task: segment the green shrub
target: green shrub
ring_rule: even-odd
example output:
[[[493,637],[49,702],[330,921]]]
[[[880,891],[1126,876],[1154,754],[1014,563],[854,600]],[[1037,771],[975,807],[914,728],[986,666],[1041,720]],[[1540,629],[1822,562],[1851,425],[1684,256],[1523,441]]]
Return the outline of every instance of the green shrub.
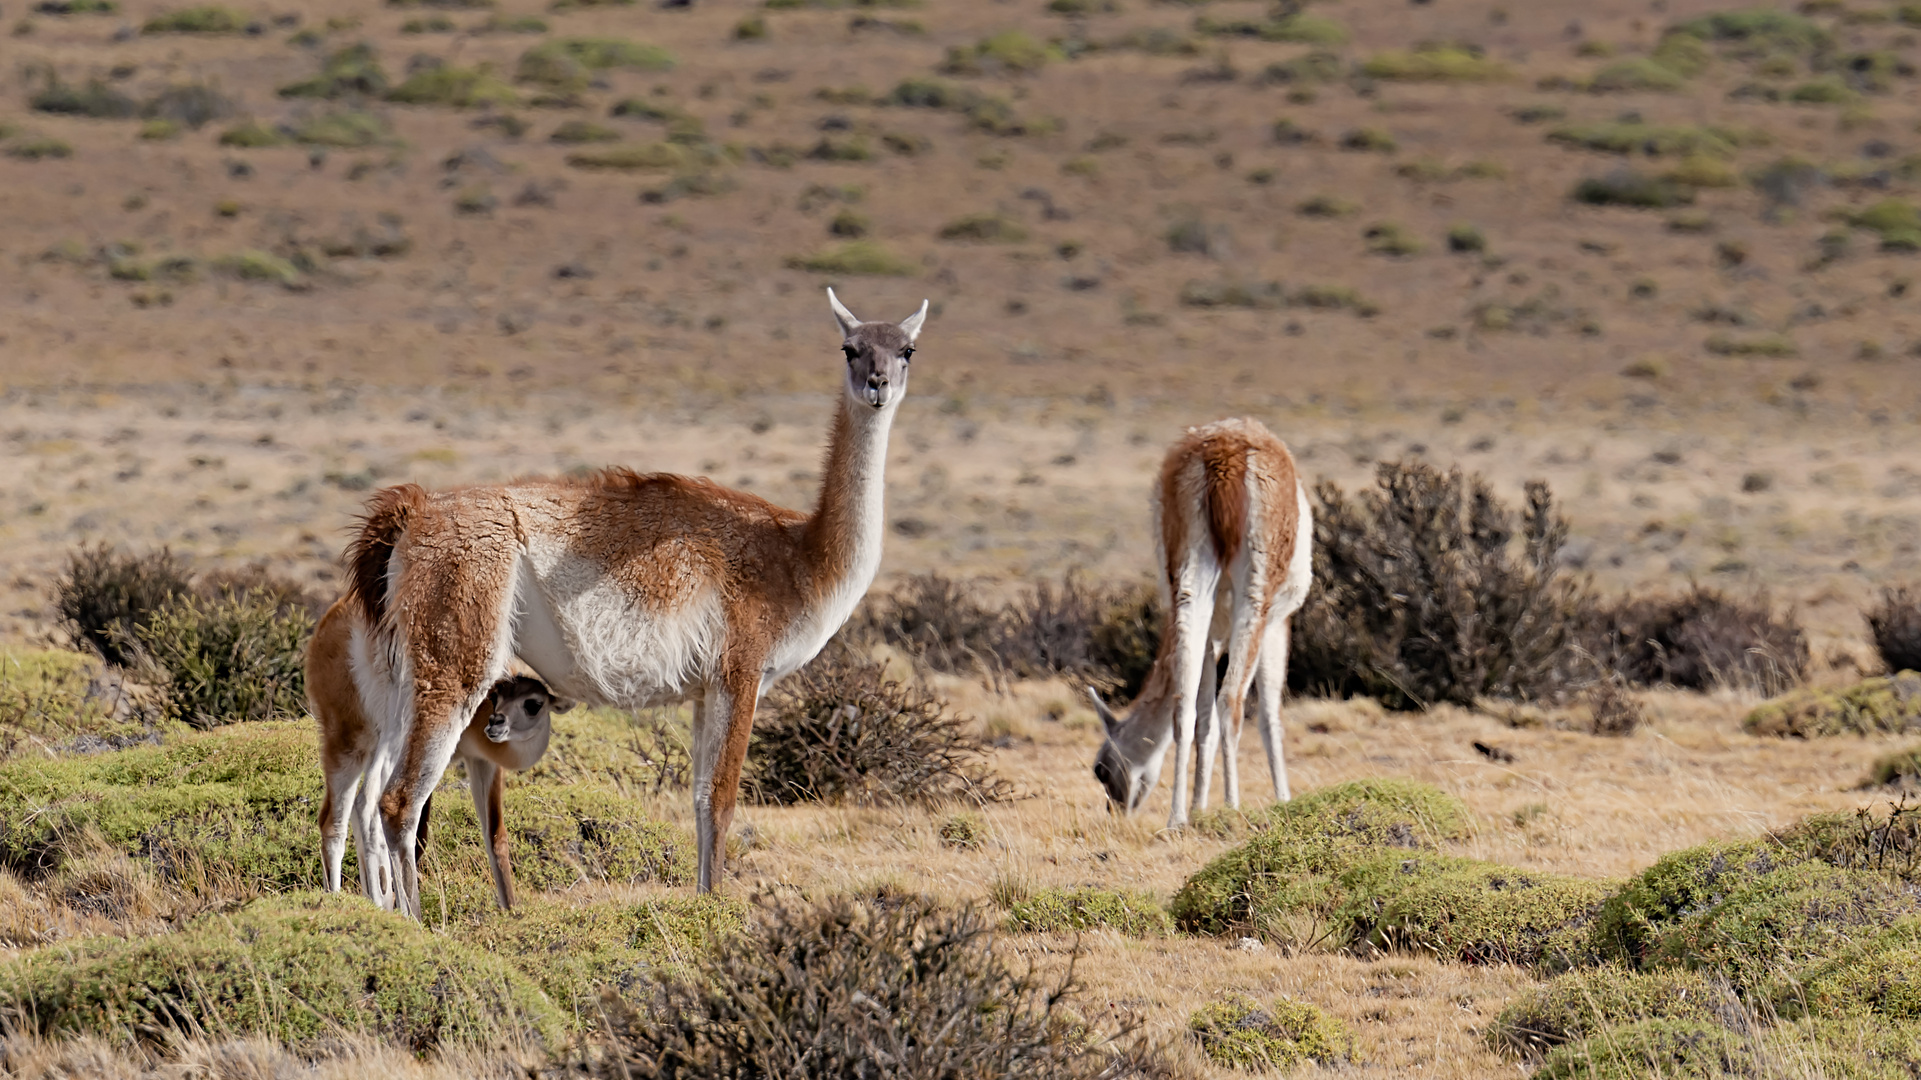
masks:
[[[919,268],[915,264],[893,253],[875,240],[852,240],[823,248],[809,255],[788,257],[786,264],[789,268],[821,273],[893,276],[913,276]]]
[[[1169,907],[1178,927],[1187,932],[1217,935],[1246,929],[1281,940],[1310,941],[1314,935],[1289,929],[1297,915],[1325,923],[1348,897],[1339,876],[1388,849],[1430,850],[1438,840],[1464,835],[1468,816],[1460,801],[1430,786],[1404,780],[1384,779],[1340,784],[1270,808],[1265,819],[1255,818],[1258,831],[1248,842],[1215,858],[1181,885]],[[1340,940],[1353,928],[1336,927],[1320,935]]]
[[[1753,357],[1776,359],[1792,358],[1799,355],[1799,350],[1792,339],[1780,334],[1769,334],[1752,337],[1735,337],[1723,334],[1709,336],[1703,347],[1711,354],[1722,356]]]
[[[1380,128],[1365,127],[1349,130],[1341,137],[1339,144],[1342,149],[1349,151],[1391,153],[1397,149],[1397,143],[1391,134]]]
[[[247,28],[247,19],[232,9],[216,5],[205,5],[160,14],[150,19],[142,28],[142,32],[148,34],[175,33],[210,34],[240,33]]]
[[[1199,1009],[1189,1019],[1188,1032],[1209,1059],[1220,1065],[1246,1070],[1290,1069],[1308,1062],[1334,1067],[1354,1060],[1354,1040],[1342,1023],[1311,1004],[1282,998],[1263,1004],[1239,995],[1230,996]]]
[[[435,15],[424,18],[409,19],[400,26],[401,34],[452,33],[458,28],[451,18],[443,15]]]
[[[889,897],[872,902],[837,897],[816,907],[775,907],[743,934],[723,938],[694,962],[695,974],[672,980],[645,1011],[614,1006],[593,1073],[596,1077],[730,1077],[807,1075],[825,1077],[1031,1077],[1035,1080],[1087,1080],[1116,1075],[1121,1065],[1149,1076],[1171,1075],[1158,1050],[1121,1042],[1128,1033],[1097,1030],[1071,1016],[1072,985],[1044,986],[1030,967],[1017,973],[993,946],[990,922],[974,909],[948,910],[925,896]]]
[[[1455,253],[1481,253],[1486,251],[1487,244],[1484,234],[1476,227],[1464,223],[1451,226],[1447,235],[1448,250]]]
[[[244,721],[278,719],[305,714],[304,658],[306,641],[313,627],[312,617],[302,609],[284,612],[273,597],[247,592],[215,598],[177,597],[165,602],[136,633],[145,666],[150,666],[167,716],[200,728]]]
[[[12,1003],[15,1020],[44,1035],[87,1033],[120,1040],[135,1032],[156,1042],[205,1034],[258,1035],[299,1048],[319,1049],[346,1034],[362,1034],[397,1043],[423,1056],[444,1045],[501,1048],[532,1043],[558,1047],[566,1034],[567,1018],[525,977],[501,960],[437,934],[400,915],[371,908],[361,897],[296,894],[253,902],[235,913],[203,915],[177,932],[142,938],[101,938],[35,950],[0,968],[0,998]]]
[[[24,136],[6,147],[7,155],[20,160],[35,161],[49,159],[64,159],[72,156],[73,152],[71,145],[64,141],[55,137],[42,135]]]
[[[1019,222],[1001,213],[984,213],[962,216],[942,226],[938,234],[941,239],[988,242],[1015,243],[1025,241],[1028,237],[1027,229]]]
[[[1909,892],[1870,872],[1839,869],[1819,862],[1805,862],[1772,871],[1733,888],[1716,906],[1689,915],[1662,937],[1653,955],[1654,962],[1676,962],[1723,977],[1738,991],[1749,995],[1765,988],[1787,970],[1836,951],[1869,928],[1880,928],[1899,916],[1916,913],[1917,901]]]
[[[304,287],[305,279],[298,269],[288,260],[268,252],[251,249],[231,255],[218,257],[212,261],[213,267],[222,273],[243,281],[273,282],[291,290]]]
[[[1193,25],[1196,33],[1217,36],[1247,37],[1267,41],[1299,43],[1326,46],[1339,46],[1348,42],[1349,34],[1344,25],[1333,19],[1302,12],[1291,12],[1264,19],[1198,17]]]
[[[284,145],[289,141],[286,135],[274,128],[264,125],[252,118],[221,133],[218,140],[219,145],[240,148],[263,148]]]
[[[168,121],[197,130],[214,120],[235,114],[236,104],[214,86],[195,82],[167,86],[141,106],[141,115],[148,118]]]
[[[1905,672],[1895,676],[1873,677],[1840,689],[1801,688],[1755,707],[1743,721],[1743,728],[1751,734],[1801,738],[1848,735],[1904,734],[1921,730],[1921,675]]]
[[[1679,23],[1670,29],[1669,35],[1687,35],[1700,40],[1756,46],[1769,52],[1785,52],[1808,55],[1830,48],[1834,40],[1831,33],[1805,16],[1771,8],[1755,8],[1747,10],[1720,12]]]
[[[48,113],[106,119],[121,119],[133,116],[139,108],[133,99],[99,79],[93,79],[83,85],[65,83],[52,76],[43,86],[29,96],[29,106],[34,110]]]
[[[57,650],[0,650],[0,762],[18,755],[42,755],[52,750],[97,750],[127,745],[151,737],[151,731],[134,706],[131,693],[101,670],[101,661],[94,656]]]
[[[1652,177],[1624,167],[1601,177],[1589,177],[1579,182],[1570,194],[1573,199],[1586,204],[1620,206],[1642,209],[1662,209],[1691,204],[1695,198],[1694,189],[1664,179]]]
[[[363,148],[392,141],[392,131],[385,117],[361,109],[325,113],[300,120],[294,125],[291,136],[294,141],[302,144],[340,148]]]
[[[436,105],[460,108],[484,106],[510,107],[519,103],[519,96],[511,87],[494,76],[486,66],[466,68],[449,65],[421,69],[386,94],[387,100],[402,104],[421,105]]]
[[[115,0],[40,0],[32,9],[38,14],[54,16],[65,16],[89,14],[104,15],[117,13],[119,8]]]
[[[1715,1023],[1700,1020],[1656,1019],[1603,1029],[1584,1040],[1563,1045],[1551,1052],[1530,1080],[1642,1080],[1652,1075],[1674,1080],[1756,1075],[1757,1063],[1749,1040]]]
[[[306,97],[332,100],[353,95],[378,97],[388,92],[390,83],[371,45],[364,42],[349,46],[329,55],[324,61],[320,73],[310,79],[281,86],[278,92],[282,97]]]
[[[1367,939],[1375,946],[1473,963],[1513,964],[1564,969],[1589,959],[1588,922],[1597,905],[1613,890],[1609,883],[1528,871],[1487,863],[1463,863],[1444,872],[1422,877],[1394,893],[1376,917]]]
[[[625,171],[644,170],[684,170],[699,164],[698,155],[684,146],[669,142],[658,141],[645,143],[627,143],[604,148],[575,151],[566,155],[565,161],[569,166],[588,169],[612,169]]]
[[[583,119],[575,119],[564,122],[550,134],[549,141],[558,143],[571,144],[618,141],[621,137],[621,133],[613,128]]]
[[[811,160],[833,162],[863,162],[873,160],[876,155],[871,145],[865,137],[857,135],[840,139],[824,136],[806,152],[806,157]]]
[[[1809,1017],[1873,1016],[1906,1021],[1921,1020],[1921,918],[1911,916],[1896,920],[1883,930],[1853,940],[1829,955],[1796,971],[1792,981],[1783,984],[1774,1004],[1780,1015],[1788,1018]]]
[[[1141,937],[1167,936],[1172,930],[1172,920],[1164,908],[1149,895],[1091,887],[1076,889],[1039,889],[1008,905],[1006,925],[1011,932],[1074,933],[1097,929],[1111,929],[1125,935]]]
[[[1744,886],[1775,871],[1805,861],[1805,857],[1789,850],[1772,837],[1704,845],[1667,854],[1629,881],[1603,903],[1594,922],[1593,941],[1597,954],[1639,968],[1652,960],[1661,941],[1691,913],[1708,910]]]
[[[99,653],[110,663],[126,667],[133,659],[127,648],[135,631],[149,623],[152,613],[174,598],[192,593],[193,579],[187,564],[166,549],[140,554],[124,553],[104,543],[91,547],[82,547],[69,556],[66,568],[55,581],[51,590],[56,627],[74,649]]]
[[[1696,188],[1730,188],[1740,186],[1740,176],[1730,163],[1710,155],[1697,153],[1687,156],[1673,169],[1662,175],[1662,179],[1684,186]]]
[[[1537,1056],[1554,1048],[1612,1028],[1652,1019],[1712,1022],[1739,1015],[1723,988],[1701,973],[1682,969],[1637,973],[1611,964],[1566,972],[1510,1000],[1486,1031],[1485,1040],[1498,1051],[1515,1056]]]
[[[1634,120],[1565,125],[1552,129],[1547,136],[1549,141],[1580,148],[1624,155],[1642,153],[1652,156],[1681,156],[1704,155],[1731,157],[1740,146],[1754,143],[1759,138],[1755,134],[1724,127],[1683,125],[1657,125]]]
[[[1278,281],[1246,281],[1238,279],[1226,279],[1211,282],[1192,279],[1183,284],[1177,299],[1182,306],[1201,308],[1224,308],[1277,309],[1285,305],[1285,292]]]
[[[1682,89],[1686,84],[1686,78],[1672,68],[1650,57],[1638,57],[1617,62],[1603,67],[1587,83],[1587,89],[1595,93],[1632,92],[1670,92]]]
[[[516,66],[515,81],[539,85],[558,91],[577,91],[586,88],[589,73],[616,68],[655,72],[670,71],[675,65],[675,58],[665,49],[624,39],[604,37],[555,38],[541,43],[523,53]]]
[[[143,122],[139,131],[139,139],[155,141],[170,139],[176,137],[183,132],[180,125],[174,121],[165,119],[154,119]]]
[[[472,32],[480,34],[495,33],[542,34],[549,31],[550,27],[547,21],[536,16],[502,16],[495,13],[473,28]]]
[[[1424,245],[1403,226],[1392,222],[1382,222],[1369,226],[1363,233],[1367,251],[1371,253],[1399,257],[1410,256],[1424,251]]]
[[[635,1004],[651,996],[662,973],[684,969],[718,937],[739,932],[743,924],[743,905],[711,893],[705,896],[661,896],[635,900],[582,900],[560,893],[523,897],[511,912],[491,912],[476,922],[458,922],[455,936],[463,943],[515,966],[532,978],[553,1001],[578,1016],[595,1014],[602,993],[610,991]]]
[[[992,835],[991,829],[985,820],[978,814],[970,812],[961,812],[949,815],[943,820],[939,828],[939,838],[942,846],[962,850],[974,850],[984,847]]]
[[[1388,50],[1375,54],[1361,64],[1361,71],[1372,78],[1403,81],[1457,82],[1489,82],[1506,80],[1513,74],[1506,66],[1488,59],[1477,49],[1445,44],[1420,45],[1411,50]]]
[[[1921,250],[1921,212],[1913,204],[1903,200],[1890,198],[1879,201],[1859,211],[1844,213],[1843,218],[1850,226],[1873,232],[1879,236],[1884,250],[1912,251]]]
[[[1059,49],[1040,41],[1023,30],[1010,29],[985,37],[971,47],[951,47],[939,69],[945,74],[978,75],[1006,72],[1025,74],[1035,72],[1049,62],[1060,58]]]
[[[1849,88],[1844,81],[1837,77],[1827,76],[1808,81],[1797,85],[1788,92],[1787,100],[1796,104],[1826,105],[1831,104],[1847,104],[1858,99],[1859,95]]]

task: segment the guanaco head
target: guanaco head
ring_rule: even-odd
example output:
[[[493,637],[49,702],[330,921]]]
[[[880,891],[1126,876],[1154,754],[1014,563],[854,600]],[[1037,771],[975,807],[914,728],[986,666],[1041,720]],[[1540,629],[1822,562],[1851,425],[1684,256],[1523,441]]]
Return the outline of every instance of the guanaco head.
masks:
[[[1138,713],[1153,703],[1137,704],[1135,714],[1124,720],[1116,717],[1093,687],[1088,687],[1088,692],[1107,734],[1092,770],[1108,796],[1110,811],[1120,811],[1130,815],[1138,812],[1156,786],[1170,739],[1149,736],[1140,729],[1155,727]]]
[[[840,303],[831,286],[827,291],[833,313],[844,337],[842,349],[847,361],[847,390],[852,400],[878,411],[897,403],[905,393],[910,360],[915,350],[914,345],[928,311],[928,304],[925,299],[919,310],[897,324],[888,322],[862,322]]]
[[[495,743],[524,741],[538,737],[549,724],[551,713],[561,713],[571,708],[573,703],[553,695],[541,681],[527,676],[516,676],[497,683],[490,694],[491,711],[484,733],[488,740]]]

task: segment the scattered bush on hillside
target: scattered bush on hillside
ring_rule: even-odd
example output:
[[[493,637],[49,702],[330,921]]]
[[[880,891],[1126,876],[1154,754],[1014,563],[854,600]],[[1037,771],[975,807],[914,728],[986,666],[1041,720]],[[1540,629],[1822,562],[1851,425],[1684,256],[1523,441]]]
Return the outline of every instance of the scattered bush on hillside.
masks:
[[[852,240],[830,245],[806,256],[791,256],[786,261],[787,267],[820,273],[889,276],[911,276],[919,271],[916,264],[895,254],[879,242],[870,240]]]
[[[669,981],[648,1009],[611,1004],[601,1052],[584,1064],[593,1077],[676,1077],[686,1080],[754,1075],[935,1076],[1052,1080],[1130,1075],[1168,1076],[1169,1066],[1138,1038],[1136,1022],[1124,1018],[1118,1031],[1098,1031],[1067,1012],[1074,984],[1043,985],[1031,969],[1016,973],[993,948],[990,919],[974,908],[946,909],[926,897],[908,896],[875,901],[835,898],[814,907],[772,907],[744,934],[720,940],[712,953],[695,960],[696,976]]]
[[[71,554],[65,571],[56,579],[52,588],[55,623],[71,645],[82,651],[96,652],[115,665],[127,666],[133,658],[126,650],[138,630],[148,624],[154,612],[173,599],[192,593],[193,579],[187,563],[166,549],[142,554],[124,553],[104,543],[91,547],[83,547]]]
[[[215,5],[206,5],[162,13],[151,18],[141,29],[146,34],[178,33],[193,34],[218,34],[239,33],[247,29],[247,19],[231,9]]]
[[[1539,698],[1560,691],[1568,681],[1566,652],[1586,600],[1585,588],[1557,564],[1568,531],[1544,483],[1530,482],[1520,516],[1496,498],[1484,479],[1414,461],[1380,464],[1376,488],[1352,498],[1329,481],[1315,487],[1313,578],[1308,598],[1295,619],[1289,683],[1299,691],[1374,696],[1393,709],[1418,709],[1442,702],[1469,704],[1481,697]]]
[[[104,119],[120,119],[134,116],[139,107],[133,99],[102,80],[94,79],[82,85],[65,83],[50,75],[44,85],[29,96],[29,105],[34,110],[48,113]]]
[[[829,650],[783,682],[769,695],[754,728],[746,778],[758,801],[781,804],[812,800],[859,805],[938,804],[949,801],[986,802],[1006,797],[1009,789],[984,762],[985,746],[970,719],[951,712],[944,702],[921,689],[885,679],[883,667],[842,648]]]
[[[235,114],[237,104],[213,86],[198,82],[171,85],[160,91],[141,106],[140,115],[152,121],[164,122],[197,130],[211,122]]]
[[[1662,209],[1691,204],[1695,198],[1694,189],[1662,178],[1651,177],[1630,168],[1619,168],[1603,176],[1585,178],[1578,183],[1570,195],[1576,201],[1593,205],[1618,206],[1641,209]]]
[[[1362,73],[1376,79],[1404,81],[1454,82],[1488,82],[1505,80],[1512,76],[1511,68],[1485,57],[1479,48],[1455,44],[1430,43],[1408,50],[1387,50],[1376,54],[1360,64]]]
[[[332,100],[352,96],[376,98],[387,93],[390,88],[390,80],[380,65],[372,45],[363,42],[349,46],[331,54],[324,60],[321,71],[313,78],[281,86],[278,92],[282,97],[306,97]]]
[[[1639,1080],[1652,1074],[1667,1077],[1759,1076],[1755,1047],[1747,1038],[1713,1022],[1682,1019],[1654,1019],[1603,1029],[1592,1037],[1555,1048],[1530,1080]]]
[[[1882,755],[1876,759],[1862,783],[1861,787],[1896,787],[1910,791],[1921,788],[1921,745]]]
[[[1743,600],[1708,587],[1697,586],[1678,596],[1633,598],[1594,607],[1580,635],[1580,646],[1604,668],[1618,673],[1633,685],[1705,690],[1726,686],[1777,695],[1805,679],[1810,657],[1805,636],[1791,610],[1777,616],[1764,592]]]
[[[1921,671],[1921,589],[1908,585],[1883,588],[1878,603],[1864,615],[1878,654],[1890,672]]]

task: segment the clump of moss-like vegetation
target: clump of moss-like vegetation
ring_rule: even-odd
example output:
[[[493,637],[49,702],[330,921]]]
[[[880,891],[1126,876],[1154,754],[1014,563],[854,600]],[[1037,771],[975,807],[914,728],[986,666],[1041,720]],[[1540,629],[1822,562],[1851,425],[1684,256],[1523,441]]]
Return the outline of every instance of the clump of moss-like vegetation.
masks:
[[[155,1041],[214,1032],[264,1036],[295,1047],[317,1048],[346,1034],[363,1034],[394,1042],[423,1055],[443,1046],[501,1047],[542,1043],[557,1048],[565,1036],[568,1021],[529,979],[498,958],[435,934],[398,914],[374,910],[360,897],[296,894],[253,902],[235,913],[204,915],[174,933],[135,938],[105,937],[33,951],[0,968],[0,998],[10,1002],[15,1020],[44,1035],[86,1033],[121,1039],[135,1032]]]
[[[291,125],[289,136],[294,142],[304,145],[349,149],[368,147],[395,142],[391,126],[382,115],[364,110],[351,109],[331,111],[303,118]]]
[[[1654,1019],[1603,1029],[1590,1037],[1553,1049],[1530,1080],[1638,1080],[1651,1074],[1670,1077],[1711,1077],[1752,1075],[1756,1062],[1753,1045],[1745,1037],[1710,1021],[1679,1019]]]
[[[919,271],[916,264],[894,253],[875,240],[851,240],[823,248],[806,255],[790,256],[785,262],[789,268],[821,273],[890,276],[911,276]]]
[[[1194,22],[1194,32],[1211,36],[1252,38],[1257,40],[1327,46],[1345,45],[1349,38],[1347,28],[1337,20],[1300,11],[1284,11],[1270,17],[1253,19],[1200,16]]]
[[[1892,922],[1879,932],[1857,937],[1826,957],[1799,970],[1776,994],[1775,1007],[1780,1015],[1792,1019],[1804,1016],[1831,1018],[1845,1016],[1871,1016],[1910,1022],[1921,1020],[1921,918],[1910,916]]]
[[[586,89],[594,72],[618,68],[641,71],[668,71],[676,65],[674,55],[660,47],[618,38],[598,37],[576,37],[547,40],[525,51],[516,63],[515,82],[540,86],[553,91],[571,93]]]
[[[1757,142],[1762,137],[1755,133],[1726,127],[1710,126],[1649,124],[1638,119],[1561,126],[1551,130],[1546,137],[1551,141],[1580,148],[1623,155],[1638,153],[1654,156],[1685,156],[1705,154],[1717,157],[1731,157],[1738,148]]]
[[[1897,675],[1873,677],[1840,689],[1802,688],[1756,706],[1743,721],[1743,728],[1752,734],[1804,738],[1844,735],[1901,734],[1921,731],[1921,676],[1909,671]]]
[[[1399,848],[1413,855],[1433,848],[1438,840],[1465,834],[1467,813],[1458,800],[1434,788],[1409,781],[1390,779],[1344,783],[1271,808],[1250,841],[1217,857],[1184,883],[1170,904],[1171,915],[1183,931],[1213,934],[1248,930],[1284,941],[1346,940],[1355,928],[1351,925],[1333,925],[1335,913],[1349,898],[1353,883],[1344,877],[1362,864]]]
[[[963,216],[942,226],[938,234],[941,239],[987,242],[1014,243],[1026,240],[1028,235],[1025,227],[1018,221],[1004,214],[996,213],[982,213]]]
[[[1860,210],[1844,213],[1843,218],[1849,226],[1874,233],[1880,238],[1882,249],[1893,251],[1921,251],[1921,211],[1913,204],[1904,200],[1891,198],[1878,201]]]
[[[45,754],[48,750],[116,748],[151,737],[152,729],[136,707],[136,691],[108,675],[99,658],[60,650],[0,650],[0,762],[19,754]]]
[[[657,141],[653,142],[616,144],[600,148],[578,150],[567,155],[566,163],[574,168],[595,169],[609,169],[625,171],[652,170],[674,171],[687,169],[701,163],[701,156],[694,150],[673,142]]]
[[[1611,964],[1565,972],[1509,1001],[1486,1031],[1486,1040],[1499,1051],[1518,1056],[1538,1056],[1556,1047],[1614,1027],[1652,1019],[1715,1022],[1739,1015],[1724,989],[1703,973],[1688,970],[1632,971]]]
[[[1310,1062],[1333,1067],[1354,1060],[1354,1040],[1342,1023],[1309,1003],[1282,999],[1262,1003],[1238,994],[1203,1007],[1190,1017],[1188,1031],[1211,1061],[1234,1068],[1260,1071],[1291,1068]]]
[[[1368,931],[1367,940],[1373,946],[1426,954],[1473,963],[1496,963],[1565,968],[1587,960],[1589,953],[1587,922],[1595,908],[1612,890],[1610,883],[1521,870],[1505,866],[1464,860],[1399,887],[1391,885],[1379,892],[1386,898]],[[1390,878],[1410,875],[1391,855],[1378,870]]]
[[[286,145],[290,140],[284,132],[253,119],[249,119],[222,132],[218,140],[219,145],[229,147],[251,149],[265,148]]]
[[[62,115],[82,116],[99,119],[122,119],[135,115],[139,107],[133,99],[103,80],[93,79],[83,84],[66,83],[51,75],[45,83],[28,97],[29,106],[36,111]]]
[[[1911,789],[1921,785],[1921,745],[1885,754],[1876,759],[1862,783],[1863,787],[1898,787]]]
[[[662,896],[639,899],[598,899],[582,901],[564,893],[524,895],[511,912],[494,912],[455,931],[460,940],[527,972],[555,1003],[574,1012],[592,1014],[602,993],[611,992],[636,1003],[650,997],[663,973],[683,971],[719,937],[741,931],[746,913],[739,902],[716,896]]]
[[[1172,932],[1172,921],[1166,910],[1150,896],[1102,888],[1058,889],[1049,888],[1036,890],[1008,904],[1006,925],[1011,932],[1072,933],[1097,929],[1111,929],[1130,936],[1165,936]]]
[[[550,142],[572,144],[619,141],[622,136],[618,130],[590,120],[576,119],[565,121],[548,136]]]

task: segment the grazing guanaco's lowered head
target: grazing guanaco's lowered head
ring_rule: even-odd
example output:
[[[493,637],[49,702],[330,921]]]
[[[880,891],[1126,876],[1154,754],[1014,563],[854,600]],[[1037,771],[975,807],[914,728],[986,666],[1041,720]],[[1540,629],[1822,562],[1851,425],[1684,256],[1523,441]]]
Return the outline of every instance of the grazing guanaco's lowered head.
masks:
[[[1103,724],[1106,735],[1092,770],[1108,797],[1110,811],[1120,811],[1130,815],[1137,813],[1157,784],[1170,739],[1159,733],[1153,721],[1156,701],[1137,702],[1134,711],[1125,719],[1117,717],[1090,685],[1088,694]]]
[[[847,392],[853,400],[877,411],[896,405],[905,394],[910,360],[915,350],[914,345],[928,312],[928,303],[925,299],[919,310],[898,323],[860,321],[841,303],[831,287],[827,290],[831,308],[844,337],[842,349],[847,363]]]
[[[497,683],[490,695],[491,712],[483,734],[492,743],[521,742],[538,737],[548,725],[551,713],[563,713],[573,706],[573,702],[554,696],[540,680],[525,676],[514,676]]]

